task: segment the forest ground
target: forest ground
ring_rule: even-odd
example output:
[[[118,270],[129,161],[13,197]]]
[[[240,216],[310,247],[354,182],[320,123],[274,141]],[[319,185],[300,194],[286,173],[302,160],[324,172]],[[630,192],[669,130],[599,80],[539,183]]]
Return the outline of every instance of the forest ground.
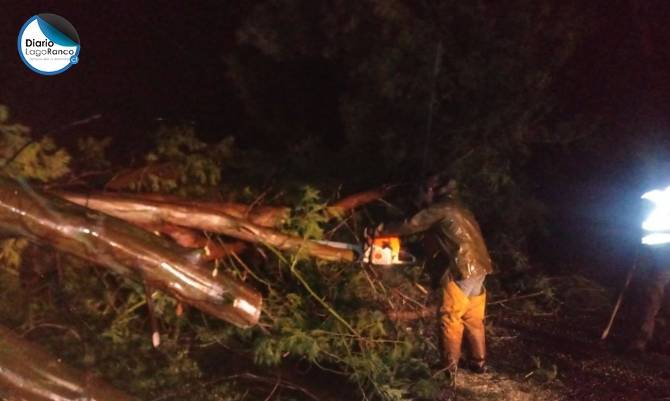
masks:
[[[516,401],[547,400],[609,401],[622,400],[637,401],[670,400],[670,352],[660,344],[668,342],[662,338],[669,331],[662,319],[656,331],[658,336],[649,351],[643,354],[623,352],[624,345],[635,325],[633,302],[629,303],[619,315],[607,341],[599,340],[613,306],[606,303],[595,307],[569,291],[556,296],[560,305],[554,312],[531,311],[519,301],[504,302],[488,308],[488,346],[490,371],[482,376],[462,371],[457,380],[457,393],[459,401]],[[593,291],[605,291],[605,300],[613,298],[616,289],[593,288]]]

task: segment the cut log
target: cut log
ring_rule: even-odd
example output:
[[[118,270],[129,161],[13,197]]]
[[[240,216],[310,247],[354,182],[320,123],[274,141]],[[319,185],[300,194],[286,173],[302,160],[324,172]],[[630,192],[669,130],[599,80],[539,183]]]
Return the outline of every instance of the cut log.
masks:
[[[324,260],[348,262],[355,260],[355,253],[350,249],[338,248],[303,239],[299,237],[288,235],[269,228],[260,226],[244,219],[234,217],[218,210],[188,206],[147,199],[141,199],[123,195],[101,194],[93,194],[87,195],[67,193],[60,193],[59,195],[72,202],[119,218],[140,225],[151,225],[172,224],[184,227],[188,227],[221,234],[249,242],[259,243],[282,250],[301,252]]]
[[[50,245],[57,249],[132,277],[146,280],[153,287],[159,289],[183,302],[240,327],[247,327],[256,323],[259,317],[262,299],[258,293],[228,275],[211,276],[209,271],[190,260],[191,251],[175,244],[168,239],[160,237],[120,219],[80,206],[11,179],[0,177],[0,230],[24,237],[33,242]]]
[[[93,400],[102,401],[137,401],[137,399],[121,392],[102,381],[68,366],[41,348],[21,338],[5,327],[0,326],[0,399],[15,401],[46,401],[50,400],[67,401]]]

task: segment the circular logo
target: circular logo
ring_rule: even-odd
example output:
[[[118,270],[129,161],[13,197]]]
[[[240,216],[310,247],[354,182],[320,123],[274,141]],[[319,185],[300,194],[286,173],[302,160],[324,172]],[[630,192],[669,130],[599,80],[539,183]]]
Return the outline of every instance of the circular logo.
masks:
[[[43,13],[31,17],[22,27],[18,36],[18,52],[25,65],[36,73],[44,75],[54,75],[64,72],[79,61],[80,43],[79,36],[73,25],[64,18],[54,14]]]

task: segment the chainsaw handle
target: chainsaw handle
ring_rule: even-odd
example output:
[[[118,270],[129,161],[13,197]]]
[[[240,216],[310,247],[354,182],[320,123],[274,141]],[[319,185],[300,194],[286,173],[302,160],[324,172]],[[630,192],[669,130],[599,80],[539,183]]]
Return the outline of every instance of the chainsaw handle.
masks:
[[[402,250],[400,250],[399,254],[399,258],[402,262],[398,264],[404,264],[402,265],[409,264],[414,264],[417,262],[417,258],[412,254],[406,251]]]

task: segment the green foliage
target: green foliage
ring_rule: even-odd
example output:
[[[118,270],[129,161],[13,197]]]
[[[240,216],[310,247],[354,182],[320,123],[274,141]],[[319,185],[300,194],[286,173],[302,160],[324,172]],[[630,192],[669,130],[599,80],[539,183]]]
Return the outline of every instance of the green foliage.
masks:
[[[29,128],[21,124],[9,122],[9,112],[7,107],[0,105],[0,167],[6,175],[33,179],[44,182],[55,180],[68,173],[71,156],[62,148],[58,147],[50,137],[45,137],[38,139],[32,137]]]
[[[25,239],[11,239],[0,240],[0,315],[5,323],[22,324],[27,318],[27,311],[26,307],[28,295],[25,290],[21,287],[19,280],[19,268],[21,261],[21,256],[28,243]]]
[[[165,179],[155,175],[150,177],[150,184],[148,189],[155,192],[178,192],[182,194],[202,194],[209,188],[217,186],[221,180],[221,172],[223,165],[231,160],[234,141],[233,137],[228,137],[213,146],[202,141],[196,137],[195,130],[190,126],[177,126],[173,127],[163,126],[159,130],[156,136],[157,140],[156,148],[146,156],[146,160],[151,163],[168,163],[177,170],[176,176]]]
[[[322,239],[323,235],[322,225],[330,220],[326,214],[326,208],[327,204],[321,200],[320,193],[316,188],[309,186],[305,186],[300,189],[300,197],[298,202],[292,209],[292,213],[289,219],[286,223],[286,228],[287,232],[309,239]]]
[[[99,139],[93,137],[87,136],[88,137],[78,138],[77,143],[77,153],[79,156],[77,162],[89,169],[96,170],[109,168],[111,166],[111,162],[106,158],[106,152],[112,143],[112,138],[110,137]]]
[[[0,264],[6,268],[17,270],[21,262],[21,254],[28,244],[27,240],[20,238],[11,238],[0,241]]]

